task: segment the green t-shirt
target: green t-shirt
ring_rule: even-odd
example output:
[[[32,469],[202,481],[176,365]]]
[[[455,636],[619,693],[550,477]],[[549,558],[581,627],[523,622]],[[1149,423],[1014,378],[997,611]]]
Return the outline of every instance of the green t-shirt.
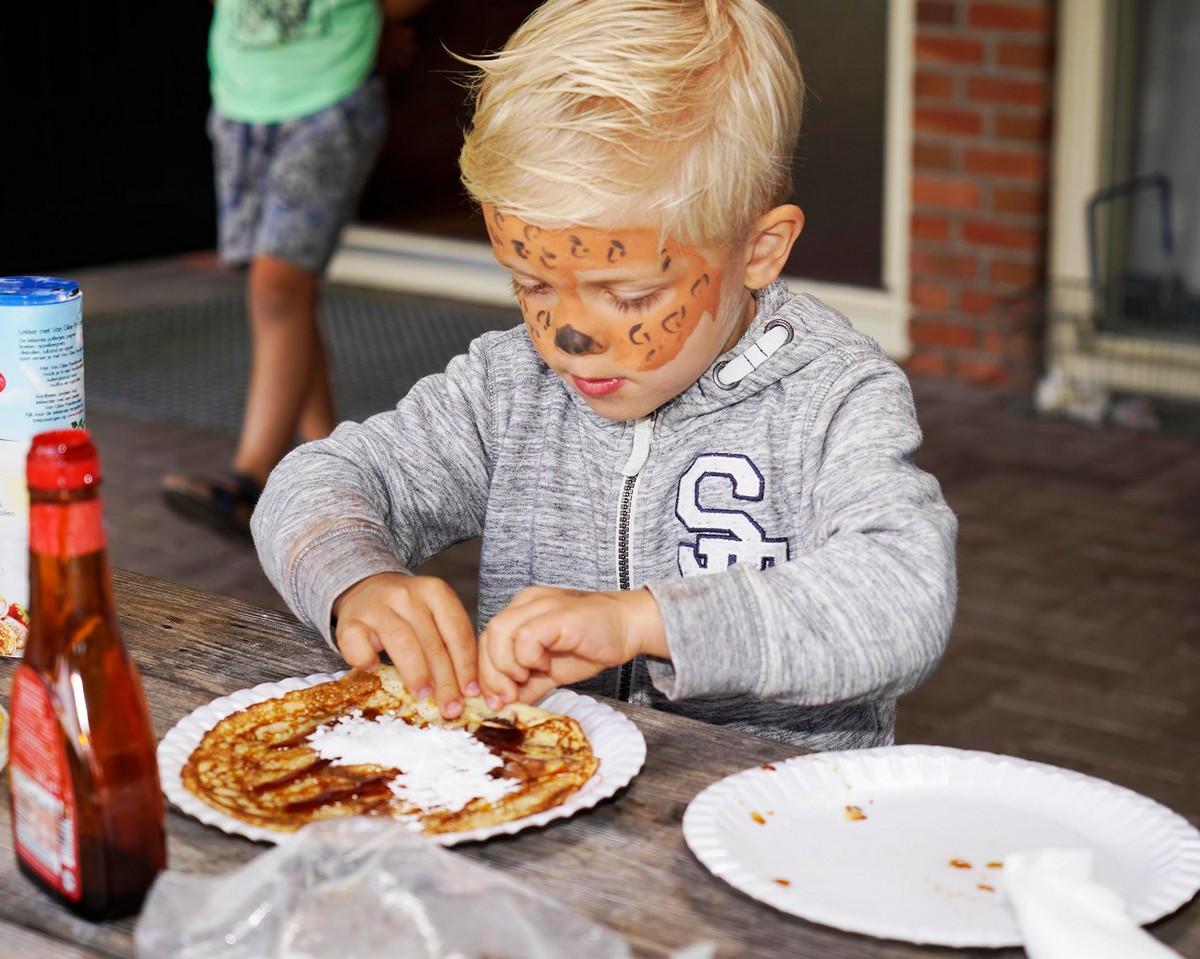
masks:
[[[308,115],[338,102],[360,86],[373,68],[382,22],[379,0],[217,0],[209,38],[209,59],[212,101],[220,114],[235,120],[252,123],[274,123]]]

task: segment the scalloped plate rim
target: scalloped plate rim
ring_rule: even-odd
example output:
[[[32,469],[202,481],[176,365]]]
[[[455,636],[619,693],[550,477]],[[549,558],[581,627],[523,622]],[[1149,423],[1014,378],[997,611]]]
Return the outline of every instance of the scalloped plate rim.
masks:
[[[1084,773],[1009,755],[941,746],[905,745],[800,755],[766,764],[780,770],[826,765],[836,771],[840,762],[865,766],[909,759],[1000,767],[1037,776],[1058,779],[1072,787],[1110,796],[1114,802],[1128,803],[1157,820],[1165,842],[1172,843],[1176,856],[1170,871],[1151,892],[1140,899],[1133,917],[1141,926],[1163,918],[1189,902],[1200,888],[1200,832],[1184,817],[1159,802],[1130,789]],[[730,851],[718,828],[718,815],[731,803],[743,798],[746,787],[771,774],[761,764],[733,773],[703,788],[686,807],[682,825],[685,842],[702,865],[714,875],[745,894],[779,910],[822,925],[888,940],[964,948],[996,948],[1022,945],[1020,939],[998,935],[994,931],[921,927],[915,920],[906,932],[872,922],[869,915],[828,909],[823,902],[806,908],[765,876],[756,874]]]
[[[539,701],[538,706],[579,720],[591,742],[596,731],[601,731],[601,748],[592,747],[602,764],[595,774],[564,803],[538,813],[485,828],[427,836],[435,844],[447,846],[509,835],[567,817],[602,802],[628,784],[640,772],[646,757],[645,737],[633,721],[608,705],[584,694],[562,688],[553,690]],[[204,734],[225,716],[256,703],[298,689],[338,679],[350,670],[343,670],[261,683],[220,696],[186,714],[164,735],[156,750],[163,793],[178,810],[223,832],[257,841],[277,844],[295,833],[272,830],[236,819],[204,803],[181,784],[181,768]]]

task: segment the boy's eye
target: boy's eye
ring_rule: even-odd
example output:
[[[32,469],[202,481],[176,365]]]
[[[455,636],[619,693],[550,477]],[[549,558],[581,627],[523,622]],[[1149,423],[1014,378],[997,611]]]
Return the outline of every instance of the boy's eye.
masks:
[[[659,300],[662,294],[662,290],[657,290],[643,296],[631,299],[625,299],[618,297],[614,297],[614,304],[620,312],[638,312],[646,310]]]
[[[546,292],[549,288],[547,284],[543,283],[523,283],[514,277],[511,281],[511,287],[514,294],[519,300],[529,296]]]

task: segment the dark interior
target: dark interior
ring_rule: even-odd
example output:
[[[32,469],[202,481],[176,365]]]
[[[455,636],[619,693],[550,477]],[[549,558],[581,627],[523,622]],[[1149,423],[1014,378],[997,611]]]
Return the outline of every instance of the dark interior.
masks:
[[[165,3],[140,0],[114,6],[69,2],[21,5],[9,13],[0,41],[0,77],[22,110],[9,118],[2,183],[5,229],[0,232],[0,273],[62,273],[74,268],[210,248],[216,243],[210,153],[204,127],[209,102],[206,45],[211,6],[198,0]],[[806,211],[807,225],[788,268],[791,274],[864,286],[881,286],[881,211],[883,176],[883,101],[886,64],[886,4],[881,0],[847,5],[836,0],[777,0],[796,39],[809,90],[796,172],[796,200]],[[380,55],[389,93],[391,127],[379,164],[364,194],[360,216],[369,223],[454,237],[484,238],[458,183],[456,157],[468,115],[461,67],[446,50],[472,55],[498,48],[538,0],[436,0],[417,19],[387,31]]]

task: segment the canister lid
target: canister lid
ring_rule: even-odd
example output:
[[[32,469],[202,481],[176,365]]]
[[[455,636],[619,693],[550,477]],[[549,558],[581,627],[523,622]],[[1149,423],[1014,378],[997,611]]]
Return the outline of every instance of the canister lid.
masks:
[[[13,276],[0,278],[0,306],[38,306],[64,302],[81,295],[78,282],[61,278],[44,276]]]
[[[79,489],[94,486],[101,478],[99,458],[89,432],[84,429],[66,429],[43,432],[33,436],[27,458],[27,480],[30,489],[44,490]]]

